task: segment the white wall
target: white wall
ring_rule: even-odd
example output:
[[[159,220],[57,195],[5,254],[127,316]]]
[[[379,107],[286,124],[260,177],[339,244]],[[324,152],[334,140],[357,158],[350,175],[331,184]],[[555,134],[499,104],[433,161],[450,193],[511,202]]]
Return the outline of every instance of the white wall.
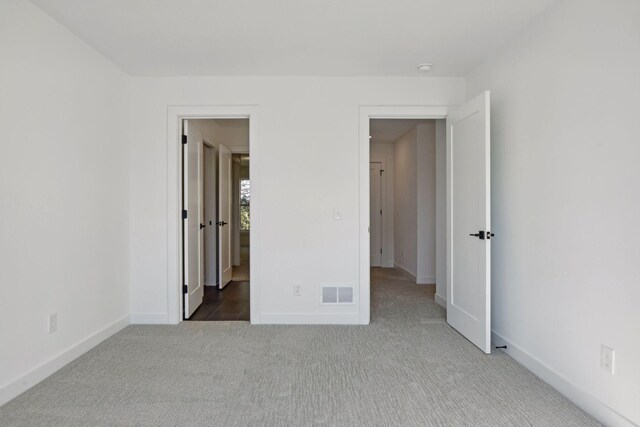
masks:
[[[435,120],[430,120],[418,125],[394,143],[394,165],[393,186],[395,195],[393,200],[394,218],[393,230],[395,265],[405,270],[416,278],[416,283],[425,284],[436,284],[436,181]]]
[[[468,77],[468,99],[485,89],[492,90],[492,160],[493,262],[493,330],[510,344],[511,353],[538,371],[610,426],[624,424],[607,407],[640,425],[640,262],[640,103],[640,2],[633,0],[577,0],[557,2],[522,34]],[[613,377],[599,367],[601,343],[616,350],[615,373]]]
[[[417,130],[414,128],[394,143],[394,159],[395,163],[394,174],[394,240],[395,264],[415,277],[417,272],[417,167]]]
[[[204,140],[211,145],[217,150],[220,144],[224,144],[226,147],[224,135],[225,131],[219,125],[217,120],[188,119],[189,125],[190,125],[195,127],[201,135],[203,140]]]
[[[381,266],[387,268],[394,267],[394,232],[393,228],[394,220],[394,186],[393,182],[394,170],[394,143],[371,142],[370,147],[370,159],[383,159],[385,163],[384,181],[385,185],[385,198],[383,207],[382,242],[383,252]]]
[[[431,120],[417,126],[416,139],[417,148],[416,157],[417,167],[416,171],[417,191],[416,195],[417,209],[417,251],[416,280],[418,284],[436,284],[436,142],[435,121]]]
[[[435,154],[436,184],[436,291],[435,298],[438,303],[446,307],[447,290],[446,283],[446,176],[446,120],[435,120],[436,145]]]
[[[129,311],[128,238],[128,77],[79,39],[29,2],[18,0],[0,1],[0,284],[0,405],[127,324]],[[58,331],[48,336],[47,321],[51,313],[58,313]]]
[[[302,77],[192,77],[188,78],[133,78],[131,105],[131,191],[130,195],[132,312],[145,321],[166,321],[167,311],[167,161],[166,138],[168,105],[258,105],[260,120],[257,145],[260,156],[259,162],[252,161],[252,167],[259,175],[261,194],[261,222],[264,226],[258,240],[250,243],[263,254],[259,262],[262,309],[262,318],[268,321],[322,322],[331,319],[359,319],[358,305],[344,307],[321,306],[318,301],[318,286],[329,283],[359,284],[359,216],[358,141],[360,105],[455,105],[463,103],[465,80],[456,78],[336,78]],[[293,297],[293,280],[302,284],[302,297]],[[332,220],[335,207],[343,209],[344,220]],[[292,195],[298,198],[296,203],[291,203]]]
[[[213,145],[224,144],[230,150],[235,153],[247,153],[249,149],[249,119],[195,119],[197,120],[189,120],[194,123],[202,133],[206,140]]]

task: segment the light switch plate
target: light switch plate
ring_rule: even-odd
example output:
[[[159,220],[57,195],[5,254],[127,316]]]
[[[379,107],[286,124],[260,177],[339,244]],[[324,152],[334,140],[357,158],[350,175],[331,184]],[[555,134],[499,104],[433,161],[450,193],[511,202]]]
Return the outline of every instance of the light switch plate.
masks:
[[[54,313],[49,315],[48,320],[48,333],[51,334],[57,331],[58,327],[58,313]]]
[[[296,296],[302,296],[302,285],[298,283],[293,285],[293,295]]]
[[[601,368],[603,369],[612,375],[614,375],[615,361],[615,351],[611,348],[601,344]]]

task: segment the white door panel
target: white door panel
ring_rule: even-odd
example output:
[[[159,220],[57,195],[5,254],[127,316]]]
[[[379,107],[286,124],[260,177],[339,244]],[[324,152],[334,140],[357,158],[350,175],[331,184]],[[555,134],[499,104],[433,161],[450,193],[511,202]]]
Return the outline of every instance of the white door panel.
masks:
[[[219,145],[219,212],[219,268],[220,290],[232,280],[232,255],[231,251],[232,247],[231,243],[232,233],[232,204],[231,200],[232,188],[231,189],[232,181],[232,167],[231,163],[232,159],[231,153],[229,149],[223,145]]]
[[[214,286],[218,284],[217,275],[218,253],[217,232],[217,182],[218,178],[216,149],[212,147],[204,146],[204,195],[204,223],[206,227],[204,230],[205,244],[205,280],[204,284],[208,286]]]
[[[184,317],[189,318],[202,302],[204,294],[203,284],[204,280],[203,239],[203,230],[201,226],[203,222],[203,190],[202,185],[203,181],[202,154],[203,148],[202,137],[195,126],[189,126],[188,121],[183,121],[183,133],[187,138],[187,144],[183,144],[183,188],[184,198],[183,207],[187,212],[187,218],[183,220],[184,258],[184,276],[186,288],[184,295]]]
[[[450,112],[447,118],[447,238],[449,251],[447,259],[447,322],[486,353],[490,353],[490,299],[491,294],[490,255],[490,126],[489,122],[490,102],[489,92],[485,92],[468,103]]]

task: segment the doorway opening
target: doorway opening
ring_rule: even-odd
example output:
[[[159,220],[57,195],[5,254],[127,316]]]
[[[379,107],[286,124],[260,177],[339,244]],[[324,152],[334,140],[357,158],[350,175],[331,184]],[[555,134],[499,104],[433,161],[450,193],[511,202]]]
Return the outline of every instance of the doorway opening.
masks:
[[[443,132],[445,124],[443,119],[370,119],[370,146],[369,179],[370,187],[370,261],[372,284],[387,283],[395,279],[402,283],[422,285],[411,292],[424,292],[429,299],[446,308],[446,266],[444,241],[446,237],[445,203],[444,196],[446,189],[444,172],[446,143]],[[384,294],[393,298],[394,292],[389,290]]]
[[[446,289],[446,322],[485,353],[491,353],[491,241],[494,235],[491,228],[490,153],[490,93],[487,91],[458,107],[432,106],[361,106],[359,147],[360,159],[360,216],[363,227],[360,236],[360,323],[368,324],[371,320],[372,293],[371,268],[376,262],[391,263],[422,281],[436,278],[436,288]],[[445,188],[444,206],[446,229],[443,254],[446,267],[446,287],[438,286],[439,267],[442,263],[435,262],[435,274],[419,276],[418,259],[420,236],[431,229],[419,224],[429,224],[428,217],[420,208],[424,195],[417,191],[421,175],[430,171],[420,163],[421,144],[416,144],[400,154],[405,163],[394,162],[401,173],[393,173],[397,181],[402,174],[416,177],[415,186],[394,184],[394,198],[404,199],[409,209],[392,207],[394,222],[399,227],[415,228],[415,240],[394,229],[393,258],[384,258],[384,214],[378,224],[373,216],[377,208],[376,203],[384,204],[386,194],[381,191],[389,185],[375,177],[379,167],[371,154],[375,136],[371,134],[377,119],[447,119],[435,123],[435,140],[445,143],[444,180]],[[442,198],[436,197],[435,213],[443,211]],[[381,258],[375,253],[382,249]],[[380,232],[380,239],[372,234]],[[425,246],[426,254],[431,247]],[[443,162],[435,162],[437,167]]]
[[[182,121],[183,139],[182,159],[183,163],[182,195],[183,221],[182,233],[183,263],[183,320],[208,321],[250,320],[250,271],[249,264],[250,242],[250,202],[251,198],[249,144],[249,119],[189,119]]]

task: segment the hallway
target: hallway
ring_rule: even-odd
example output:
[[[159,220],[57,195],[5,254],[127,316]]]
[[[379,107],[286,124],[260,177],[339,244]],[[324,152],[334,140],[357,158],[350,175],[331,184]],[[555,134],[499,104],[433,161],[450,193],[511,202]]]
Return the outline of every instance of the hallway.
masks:
[[[249,247],[241,247],[240,252],[240,266],[233,266],[232,281],[221,290],[216,286],[205,286],[204,291],[204,298],[202,303],[187,321],[250,321],[250,315],[249,254]]]

